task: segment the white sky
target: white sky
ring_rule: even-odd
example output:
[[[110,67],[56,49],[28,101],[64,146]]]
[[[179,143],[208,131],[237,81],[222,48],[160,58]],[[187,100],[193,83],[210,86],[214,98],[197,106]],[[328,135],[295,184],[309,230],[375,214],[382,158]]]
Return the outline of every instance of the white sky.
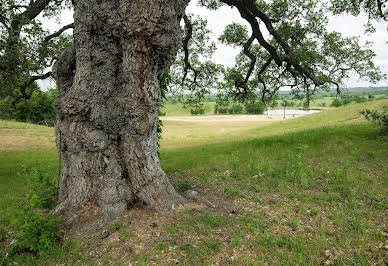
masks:
[[[341,32],[345,36],[360,36],[362,42],[368,40],[373,42],[373,49],[377,55],[374,59],[375,64],[381,68],[382,72],[388,74],[388,37],[387,22],[374,23],[376,29],[376,33],[369,35],[365,35],[363,26],[367,21],[366,16],[353,17],[346,15],[331,17],[329,23],[329,30]],[[217,42],[217,50],[213,59],[218,63],[227,66],[232,66],[234,63],[234,58],[239,52],[239,50],[223,45],[216,40],[222,33],[225,26],[233,22],[246,23],[239,15],[237,9],[226,6],[216,11],[212,11],[196,6],[195,1],[191,1],[189,6],[187,12],[199,15],[203,18],[208,20],[208,26],[212,31],[212,39]],[[72,12],[67,11],[60,17],[60,24],[56,25],[54,21],[46,21],[45,25],[52,31],[70,23],[73,21]],[[376,86],[368,81],[360,80],[356,77],[349,79],[346,83],[346,87],[353,87]],[[54,81],[45,81],[41,83],[41,87],[55,87]],[[378,83],[377,86],[388,86],[388,81],[385,80]]]

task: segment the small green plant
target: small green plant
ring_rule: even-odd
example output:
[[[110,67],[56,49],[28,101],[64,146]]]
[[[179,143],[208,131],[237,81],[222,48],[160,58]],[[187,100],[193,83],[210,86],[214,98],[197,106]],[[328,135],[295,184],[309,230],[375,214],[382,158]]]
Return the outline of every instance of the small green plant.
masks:
[[[34,169],[29,173],[27,173],[28,177],[27,179],[27,183],[29,190],[26,197],[28,202],[32,208],[44,208],[48,209],[53,208],[55,204],[58,187],[58,180],[57,176],[54,176],[47,171],[42,170],[38,169]]]
[[[168,245],[167,245],[163,242],[161,241],[155,245],[154,248],[156,250],[160,251],[168,249]]]
[[[295,217],[288,219],[286,223],[286,225],[287,225],[295,229],[296,228],[299,226],[299,222],[297,218]]]
[[[123,226],[123,222],[121,221],[116,221],[116,222],[109,226],[107,230],[110,234],[114,233],[120,230]]]
[[[60,239],[60,231],[57,224],[60,220],[59,218],[50,213],[46,215],[41,215],[38,211],[26,209],[23,215],[18,217],[15,222],[17,230],[15,243],[10,246],[8,251],[11,256],[21,252],[28,251],[37,254],[41,254],[41,253],[51,249]]]
[[[185,182],[177,182],[175,185],[175,187],[177,190],[182,192],[192,189],[192,186],[189,184]]]
[[[380,127],[381,133],[386,134],[388,134],[388,106],[383,106],[382,110],[381,111],[365,109],[360,112],[368,121],[370,121]]]

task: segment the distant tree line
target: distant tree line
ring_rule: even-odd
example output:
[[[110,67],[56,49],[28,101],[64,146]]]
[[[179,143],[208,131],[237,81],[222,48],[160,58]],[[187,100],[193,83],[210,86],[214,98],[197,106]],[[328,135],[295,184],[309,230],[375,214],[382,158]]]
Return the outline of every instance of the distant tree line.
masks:
[[[5,99],[0,99],[0,119],[14,119],[23,122],[27,122],[46,125],[49,126],[54,126],[56,121],[57,111],[53,104],[55,99],[57,95],[57,89],[51,89],[47,91],[34,90],[31,95],[30,99],[24,99],[13,105],[9,100]]]

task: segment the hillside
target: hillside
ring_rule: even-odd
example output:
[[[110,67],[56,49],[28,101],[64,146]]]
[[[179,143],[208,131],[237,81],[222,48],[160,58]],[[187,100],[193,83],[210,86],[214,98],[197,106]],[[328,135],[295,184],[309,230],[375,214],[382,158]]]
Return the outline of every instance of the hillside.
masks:
[[[192,265],[207,264],[232,264],[236,265],[263,264],[270,261],[274,264],[383,264],[387,261],[388,159],[388,138],[380,135],[374,126],[364,121],[358,112],[365,108],[378,108],[388,104],[388,100],[381,100],[327,110],[317,114],[277,121],[237,121],[228,127],[225,121],[165,121],[161,153],[161,163],[177,190],[182,193],[189,188],[199,192],[199,197],[174,212],[158,213],[136,208],[129,211],[126,216],[99,230],[89,232],[76,239],[66,237],[62,244],[37,257],[27,252],[7,258],[5,249],[12,239],[13,226],[11,222],[16,216],[24,214],[19,207],[27,190],[25,180],[37,169],[48,175],[57,176],[58,159],[55,150],[52,128],[12,122],[0,121],[0,231],[8,232],[0,243],[0,262],[36,265],[59,264],[77,265],[82,264],[155,264],[159,265],[184,264]],[[103,239],[99,237],[106,229],[110,235]]]

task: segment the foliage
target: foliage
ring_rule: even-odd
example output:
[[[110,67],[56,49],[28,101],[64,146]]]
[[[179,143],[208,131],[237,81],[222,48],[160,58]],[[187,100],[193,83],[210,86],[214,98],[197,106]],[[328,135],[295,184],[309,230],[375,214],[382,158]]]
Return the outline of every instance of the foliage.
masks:
[[[228,110],[228,113],[231,114],[239,114],[243,113],[244,108],[243,107],[242,105],[238,103],[234,103]]]
[[[368,20],[365,25],[365,29],[369,32],[374,32],[375,29],[372,23],[373,20],[378,20],[376,21],[383,20],[388,21],[388,6],[384,0],[331,0],[330,11],[336,14],[340,14],[347,13],[352,15],[357,16],[364,12],[368,14]]]
[[[188,191],[186,190],[191,190],[192,188],[192,187],[189,183],[183,182],[176,182],[178,183],[174,184],[174,186],[178,191],[183,192]]]
[[[57,193],[58,189],[58,180],[57,176],[54,176],[49,172],[38,169],[33,169],[27,173],[24,171],[23,175],[27,176],[27,182],[28,192],[26,197],[27,201],[32,208],[41,208],[50,209],[54,207],[56,200]]]
[[[245,107],[246,113],[251,114],[263,114],[265,110],[265,108],[263,104],[255,101],[253,101],[245,104]]]
[[[367,102],[369,100],[365,97],[359,96],[355,96],[351,97],[347,97],[343,99],[343,104],[346,105],[352,103],[352,102],[359,103]]]
[[[199,17],[195,17],[191,14],[185,15],[185,26],[182,30],[182,44],[179,50],[175,61],[170,69],[171,79],[171,83],[169,87],[170,94],[175,95],[180,95],[181,100],[189,107],[193,107],[193,114],[200,114],[201,110],[200,106],[212,89],[217,88],[220,77],[223,67],[212,62],[211,59],[216,49],[215,43],[210,41],[210,31],[207,26],[207,21]],[[189,52],[186,56],[185,49]]]
[[[227,114],[229,110],[228,106],[223,106],[218,103],[217,102],[214,109],[214,113],[217,114]]]
[[[217,101],[215,106],[214,109],[214,113],[217,114],[240,114],[244,113],[244,109],[243,105],[237,102],[221,101]]]
[[[48,170],[36,169],[29,170],[25,167],[17,174],[27,180],[27,187],[28,191],[26,195],[26,200],[27,204],[23,207],[23,212],[15,218],[13,222],[16,233],[13,237],[15,239],[14,243],[10,245],[8,252],[12,256],[22,252],[31,252],[39,255],[51,249],[57,243],[60,238],[60,231],[58,225],[60,218],[55,216],[50,212],[44,211],[41,209],[52,209],[55,205],[58,188],[58,180],[57,176],[51,174]]]
[[[53,18],[60,14],[63,10],[72,6],[71,1],[67,0],[45,0],[29,1],[29,2],[18,0],[0,0],[0,99],[9,98],[13,105],[23,100],[28,100],[31,96],[33,92],[39,90],[35,82],[40,79],[45,79],[51,76],[51,72],[45,72],[45,69],[51,67],[60,53],[69,47],[72,43],[72,36],[64,34],[65,27],[55,33],[51,33],[44,29],[41,19],[42,16],[46,18]]]
[[[221,94],[218,94],[216,100],[216,104],[214,108],[214,113],[217,114],[227,114],[228,112],[230,103],[227,97],[223,97],[225,96]]]
[[[202,107],[204,106],[199,105],[195,106],[196,107],[190,109],[190,113],[193,115],[203,115],[205,113],[205,109]]]
[[[51,89],[51,90],[44,92],[37,90],[33,92],[30,99],[19,102],[14,105],[12,105],[10,101],[13,98],[8,98],[0,101],[0,118],[5,119],[14,119],[18,121],[42,124],[50,126],[54,126],[56,122],[57,111],[53,104],[57,93],[57,89]]]
[[[375,110],[365,109],[360,112],[365,118],[375,124],[379,127],[380,127],[382,133],[384,134],[388,134],[388,106],[383,106],[382,110],[380,111]]]
[[[17,227],[16,242],[12,245],[10,247],[8,252],[11,256],[24,251],[32,252],[36,254],[39,254],[46,251],[51,249],[54,245],[60,238],[60,232],[58,229],[57,224],[60,219],[56,217],[51,213],[47,215],[41,215],[38,211],[29,209],[25,209],[22,215],[17,218],[15,222]]]
[[[361,96],[351,96],[349,97],[343,97],[342,99],[336,98],[333,101],[330,106],[333,107],[338,107],[352,103],[352,102],[357,103],[363,103],[368,101],[368,98]]]
[[[343,103],[339,98],[335,98],[331,104],[330,106],[333,107],[339,107],[343,105]]]
[[[171,77],[167,72],[160,77],[160,85],[161,99],[161,103],[158,110],[158,115],[161,116],[165,115],[166,113],[163,112],[162,109],[164,105],[163,103],[167,100],[167,97],[166,97],[168,90],[168,86],[171,80]],[[163,128],[163,123],[159,118],[158,122],[157,133],[157,147],[160,148],[160,141],[162,137],[162,131],[163,133],[162,126]],[[159,151],[158,152],[158,156],[160,156]]]
[[[306,95],[305,105],[309,105],[311,97],[321,89],[327,90],[334,86],[339,93],[342,83],[351,75],[351,70],[355,70],[360,77],[366,77],[373,83],[385,77],[371,59],[375,56],[370,44],[361,45],[359,39],[354,37],[344,38],[337,32],[331,32],[327,30],[329,12],[347,12],[343,10],[332,8],[342,0],[334,1],[330,5],[317,1],[311,0],[289,1],[274,0],[270,1],[253,1],[242,4],[238,1],[221,0],[219,1],[201,0],[199,4],[210,9],[216,9],[223,3],[237,8],[242,17],[248,22],[248,26],[236,23],[228,24],[219,39],[224,44],[239,48],[242,52],[235,58],[235,65],[223,71],[223,81],[218,84],[219,92],[236,101],[255,100],[259,94],[261,102],[271,102],[279,92],[281,87],[289,87],[294,95]],[[270,34],[264,34],[259,24]]]

